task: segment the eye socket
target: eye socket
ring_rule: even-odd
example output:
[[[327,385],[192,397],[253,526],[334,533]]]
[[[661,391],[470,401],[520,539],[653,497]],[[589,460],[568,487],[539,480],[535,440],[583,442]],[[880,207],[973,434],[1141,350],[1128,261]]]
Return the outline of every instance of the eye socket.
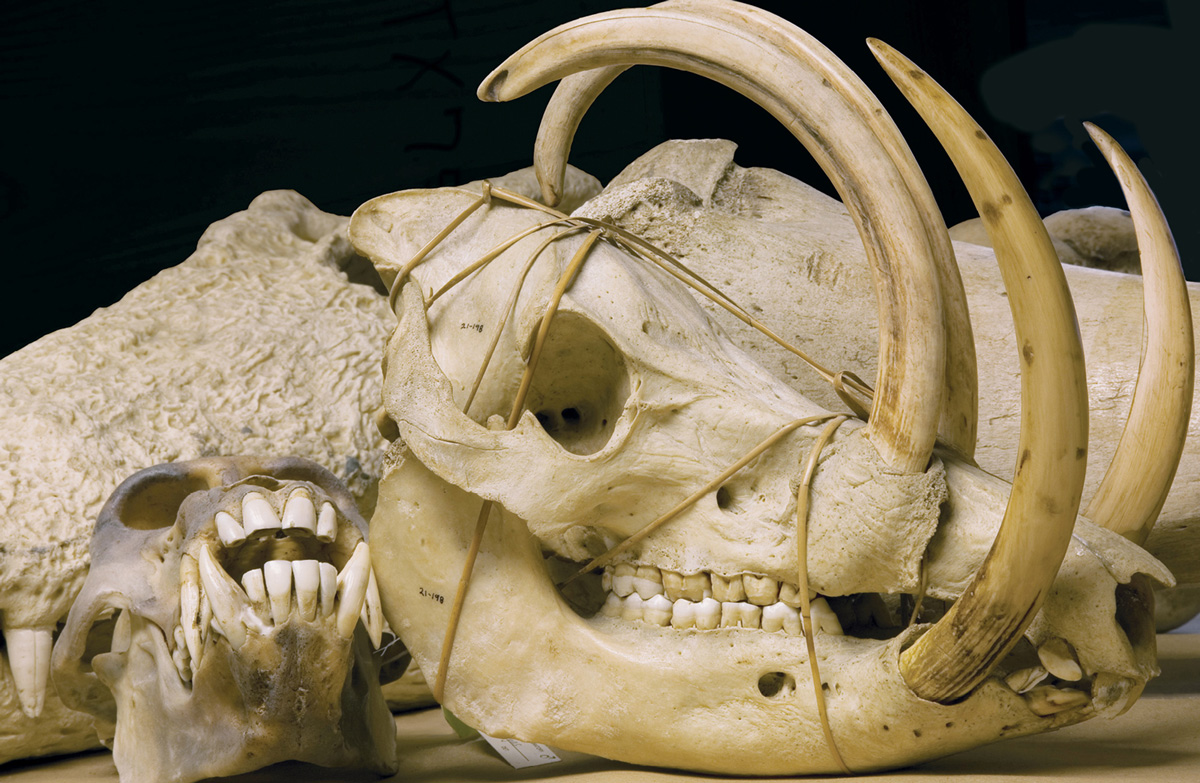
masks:
[[[127,527],[139,530],[154,530],[172,526],[176,521],[179,509],[185,499],[192,493],[210,489],[209,482],[202,476],[196,475],[155,473],[146,477],[145,481],[125,490],[125,496],[116,510],[117,518]]]
[[[554,317],[537,366],[526,403],[546,432],[567,451],[581,456],[596,453],[608,443],[630,393],[630,385],[623,358],[600,328],[583,316],[572,312],[560,312]]]

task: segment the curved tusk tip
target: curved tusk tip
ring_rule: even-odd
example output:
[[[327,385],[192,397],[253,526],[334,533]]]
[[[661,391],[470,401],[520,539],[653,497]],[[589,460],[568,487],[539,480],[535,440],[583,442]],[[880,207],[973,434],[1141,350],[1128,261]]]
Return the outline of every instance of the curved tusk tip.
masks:
[[[506,100],[500,94],[508,75],[508,70],[503,64],[486,77],[477,89],[477,96],[481,101],[488,102],[502,102]]]
[[[1112,136],[1096,125],[1088,121],[1084,121],[1083,126],[1095,144],[1107,155],[1107,150],[1111,149],[1116,143]]]

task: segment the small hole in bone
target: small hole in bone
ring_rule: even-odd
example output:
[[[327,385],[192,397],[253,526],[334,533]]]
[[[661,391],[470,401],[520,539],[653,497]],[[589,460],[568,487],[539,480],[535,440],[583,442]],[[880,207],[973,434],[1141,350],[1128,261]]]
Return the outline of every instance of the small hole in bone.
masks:
[[[716,501],[718,508],[725,510],[729,510],[733,504],[733,499],[731,493],[727,486],[721,486],[716,493]]]
[[[793,675],[783,672],[770,672],[761,676],[758,682],[759,691],[764,697],[773,698],[791,695],[795,691],[796,683]]]
[[[579,411],[573,407],[563,408],[561,415],[563,421],[567,426],[576,425],[580,422],[581,418]]]

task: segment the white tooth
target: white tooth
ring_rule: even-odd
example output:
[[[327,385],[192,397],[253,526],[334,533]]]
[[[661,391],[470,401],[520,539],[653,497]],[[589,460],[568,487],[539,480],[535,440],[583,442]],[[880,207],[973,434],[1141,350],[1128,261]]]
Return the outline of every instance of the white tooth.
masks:
[[[695,605],[695,628],[702,630],[714,630],[720,623],[722,612],[722,604],[711,597],[705,597]]]
[[[181,625],[175,625],[173,633],[174,649],[172,652],[172,660],[176,667],[182,681],[187,682],[191,680],[190,661],[190,657],[187,650],[185,634]]]
[[[784,603],[788,606],[794,608],[800,608],[801,604],[799,596],[799,587],[785,582],[780,584],[779,601]]]
[[[661,577],[664,593],[672,602],[683,598],[683,577],[680,573],[663,569],[661,572]]]
[[[642,620],[644,617],[644,600],[636,593],[632,593],[623,599],[621,617],[626,620]]]
[[[712,597],[712,585],[708,573],[701,573],[686,575],[683,578],[683,591],[681,597],[686,598],[690,601],[700,603],[705,597]]]
[[[306,621],[311,621],[316,618],[318,606],[318,597],[320,581],[319,562],[314,559],[295,561],[291,563],[298,609],[301,618]]]
[[[48,679],[53,636],[53,625],[23,628],[4,627],[3,631],[8,653],[8,659],[21,710],[28,718],[37,718],[43,710]]]
[[[665,591],[661,582],[657,582],[637,576],[632,578],[632,585],[635,592],[644,600],[648,600],[654,596],[662,596]]]
[[[741,575],[726,577],[713,573],[711,577],[712,591],[713,598],[723,603],[728,602],[739,602],[744,601],[746,596]]]
[[[696,604],[683,598],[675,600],[672,607],[671,622],[672,627],[679,629],[684,629],[693,628],[696,623]]]
[[[327,541],[332,541],[336,538],[337,526],[336,512],[333,505],[329,502],[324,502],[321,508],[316,529],[317,537],[322,540]]]
[[[1036,666],[1015,671],[1009,674],[1005,679],[1008,686],[1016,693],[1023,694],[1040,684],[1049,674],[1043,666]]]
[[[758,629],[761,625],[762,608],[753,604],[746,602],[737,603],[740,619],[740,623],[743,628],[753,628]]]
[[[612,584],[613,576],[611,567],[604,567],[601,578],[601,588],[604,593],[610,593],[613,588]]]
[[[740,613],[736,602],[720,602],[721,612],[720,625],[722,628],[731,627],[737,627],[740,620]]]
[[[664,595],[656,594],[645,600],[643,607],[643,620],[652,624],[665,627],[670,623],[672,615],[672,603]]]
[[[836,614],[829,605],[826,599],[822,597],[810,602],[810,615],[815,633],[826,633],[839,636],[844,635],[841,625]]]
[[[196,671],[202,659],[204,650],[204,637],[202,630],[207,624],[207,620],[201,622],[201,613],[200,576],[196,560],[191,555],[182,554],[180,565],[181,591],[180,623],[184,630],[185,642],[191,658],[192,672]]]
[[[337,611],[337,625],[339,633],[344,637],[350,637],[359,619],[368,587],[371,567],[369,547],[366,542],[359,542],[356,547],[352,556],[338,575],[338,584],[340,599]]]
[[[601,610],[601,614],[608,617],[620,617],[622,612],[622,599],[614,593],[609,593]]]
[[[784,630],[784,622],[789,612],[794,611],[783,602],[777,602],[762,608],[761,629],[766,632],[775,632]]]
[[[360,614],[360,619],[367,631],[373,645],[376,649],[381,645],[384,621],[382,616],[381,603],[377,582],[373,569],[371,569],[369,574],[367,590],[363,608]]]
[[[612,591],[617,595],[621,597],[626,597],[635,592],[634,575],[618,574],[613,575],[612,584]]]
[[[286,622],[291,611],[292,569],[292,563],[285,560],[272,560],[265,563],[263,567],[264,580],[271,609],[271,614],[274,624],[278,626]]]
[[[256,615],[265,623],[270,623],[270,608],[262,569],[253,569],[243,574],[242,581],[242,586]]]
[[[281,523],[274,509],[262,494],[255,492],[249,492],[242,498],[242,516],[243,526],[247,536],[261,530],[279,529]]]
[[[222,543],[226,546],[231,546],[243,542],[246,538],[244,529],[240,523],[232,516],[226,512],[220,510],[215,516],[215,521],[219,537]]]
[[[1038,649],[1038,656],[1042,664],[1050,674],[1062,680],[1072,682],[1080,680],[1083,675],[1074,651],[1069,642],[1059,637],[1053,637],[1041,645]]]
[[[217,563],[208,547],[201,547],[199,551],[199,573],[204,592],[204,599],[201,603],[201,619],[203,619],[205,603],[211,607],[212,620],[219,628],[234,650],[240,649],[246,639],[247,634],[242,615],[249,607],[246,597],[239,587]]]
[[[789,606],[789,613],[784,617],[783,624],[784,632],[788,635],[798,636],[802,635],[802,625],[801,621],[800,610]]]
[[[1030,710],[1040,716],[1047,716],[1085,705],[1089,703],[1090,699],[1087,693],[1074,689],[1062,689],[1051,686],[1036,686],[1023,695]]]
[[[319,608],[321,617],[329,617],[334,613],[337,590],[337,570],[332,564],[322,561],[319,565],[319,576],[320,580],[319,593]]]
[[[779,582],[771,577],[748,575],[743,576],[743,584],[748,602],[760,606],[768,606],[778,601],[779,587]]]
[[[308,492],[302,489],[298,489],[291,494],[286,502],[281,522],[282,529],[300,528],[308,530],[315,534],[317,530],[317,518],[314,504]]]

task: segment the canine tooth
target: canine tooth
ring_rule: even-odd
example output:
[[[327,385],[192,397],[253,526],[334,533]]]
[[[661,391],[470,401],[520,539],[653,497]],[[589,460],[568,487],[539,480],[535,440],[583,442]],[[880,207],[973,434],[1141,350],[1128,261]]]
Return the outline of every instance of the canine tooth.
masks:
[[[286,502],[282,517],[281,524],[283,529],[302,528],[317,533],[317,517],[313,501],[306,490],[299,489],[291,493]]]
[[[711,597],[705,597],[695,605],[695,628],[702,630],[714,630],[720,623],[722,612],[722,604]]]
[[[48,679],[53,636],[53,626],[24,628],[5,627],[3,631],[8,653],[8,659],[21,710],[28,718],[37,718],[43,710]]]
[[[633,593],[623,599],[621,617],[626,620],[642,620],[644,617],[644,600],[637,593]]]
[[[250,492],[242,497],[242,508],[243,526],[246,534],[249,535],[261,530],[279,529],[281,523],[274,509],[262,494],[255,492]]]
[[[203,619],[204,603],[211,605],[212,619],[219,627],[233,649],[240,649],[246,639],[246,629],[241,616],[248,605],[245,595],[234,581],[216,562],[210,550],[206,547],[200,547],[198,569],[204,592],[204,599],[201,603],[201,619]]]
[[[711,574],[712,594],[714,599],[723,603],[744,601],[746,597],[741,575],[727,577],[715,574]]]
[[[340,596],[340,601],[337,611],[337,624],[339,633],[344,637],[351,637],[359,618],[367,592],[371,567],[369,547],[366,542],[359,542],[356,547],[352,556],[338,575],[338,585]]]
[[[316,532],[319,539],[326,541],[332,541],[336,538],[337,527],[336,512],[331,502],[326,502],[322,504],[317,523]]]
[[[822,597],[810,602],[810,615],[815,633],[827,633],[833,635],[844,635],[843,629],[835,613],[829,605],[826,599]]]
[[[1025,701],[1031,711],[1040,716],[1044,717],[1088,704],[1091,700],[1087,693],[1074,689],[1062,689],[1051,686],[1037,686],[1024,694]]]
[[[223,511],[218,511],[215,516],[215,522],[220,540],[226,546],[231,546],[243,542],[246,538],[244,529],[240,523],[231,515]]]
[[[328,617],[333,615],[335,607],[337,590],[337,580],[338,576],[336,568],[332,564],[325,562],[319,562],[319,609],[322,617]]]
[[[380,597],[376,577],[372,568],[369,573],[367,590],[363,609],[360,617],[375,648],[379,648],[382,642],[382,637],[384,622],[382,614]]]
[[[262,569],[253,569],[243,574],[242,581],[242,586],[250,602],[252,609],[264,623],[270,622],[270,608]]]
[[[652,624],[665,627],[670,623],[672,616],[672,603],[663,594],[656,594],[645,600],[643,607],[643,620]]]
[[[204,637],[202,629],[207,623],[201,621],[200,610],[201,599],[200,592],[200,576],[196,560],[188,554],[182,554],[180,565],[181,587],[180,601],[181,624],[184,632],[185,642],[191,657],[193,672],[199,666],[204,650]]]
[[[683,578],[683,592],[680,597],[686,598],[690,601],[699,603],[705,599],[713,596],[711,580],[708,574],[701,572],[701,573],[686,575]]]
[[[743,575],[743,587],[748,601],[753,604],[761,606],[767,606],[777,602],[779,593],[779,582],[771,577],[748,575]]]
[[[264,580],[270,604],[272,618],[275,625],[283,624],[287,620],[291,607],[292,575],[292,563],[285,560],[271,560],[264,564],[263,568]]]
[[[613,593],[609,593],[601,610],[601,614],[608,617],[620,617],[622,613],[622,598]]]
[[[298,612],[302,620],[311,621],[316,618],[318,606],[318,597],[320,581],[319,564],[315,559],[294,561],[291,563],[292,577],[294,581]]]
[[[1059,637],[1053,637],[1041,645],[1038,649],[1038,657],[1042,664],[1050,674],[1061,680],[1073,682],[1081,679],[1083,674],[1073,648],[1066,640]]]
[[[1005,679],[1007,685],[1016,693],[1023,694],[1040,684],[1048,675],[1047,670],[1040,665],[1011,672]]]
[[[672,627],[679,629],[686,629],[695,627],[696,623],[696,603],[681,598],[674,601],[670,621]]]
[[[635,590],[644,600],[648,600],[655,595],[662,595],[664,591],[661,572],[657,568],[650,566],[638,566],[633,579],[633,586]]]

